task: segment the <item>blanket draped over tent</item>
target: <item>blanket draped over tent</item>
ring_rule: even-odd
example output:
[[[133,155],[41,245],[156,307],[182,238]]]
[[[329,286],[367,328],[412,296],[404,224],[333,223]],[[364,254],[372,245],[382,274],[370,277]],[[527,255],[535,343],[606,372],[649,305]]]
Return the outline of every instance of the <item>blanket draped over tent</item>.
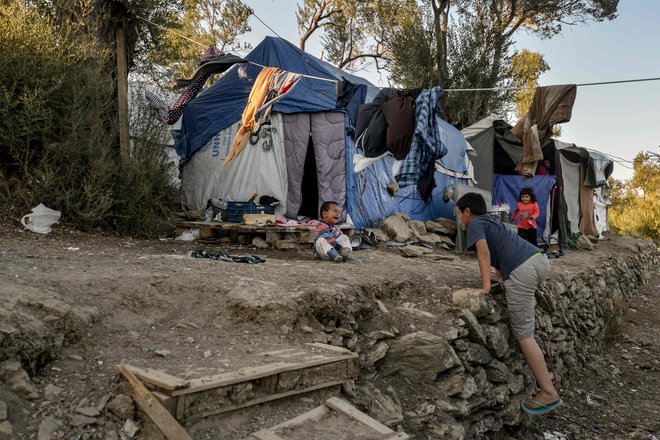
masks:
[[[530,108],[527,114],[512,128],[511,133],[522,140],[524,148],[522,157],[515,170],[526,177],[532,177],[535,173],[537,161],[544,159],[541,149],[550,138],[552,127],[556,124],[570,121],[573,106],[576,96],[576,85],[561,85],[537,88]]]

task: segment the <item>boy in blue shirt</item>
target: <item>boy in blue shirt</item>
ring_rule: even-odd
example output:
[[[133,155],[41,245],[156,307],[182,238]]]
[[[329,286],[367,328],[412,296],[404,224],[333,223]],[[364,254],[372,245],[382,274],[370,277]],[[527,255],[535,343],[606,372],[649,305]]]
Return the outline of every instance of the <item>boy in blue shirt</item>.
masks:
[[[505,287],[509,319],[512,331],[539,386],[539,392],[534,398],[521,402],[521,409],[530,414],[543,414],[560,406],[562,402],[550,378],[543,355],[534,338],[534,312],[536,287],[546,278],[549,270],[548,260],[537,247],[524,240],[508,229],[501,221],[487,214],[487,208],[483,197],[476,193],[467,193],[456,202],[461,223],[466,227],[468,249],[475,250],[479,266],[483,290],[486,294],[490,294],[491,284],[490,267],[496,268],[496,281],[503,281]]]

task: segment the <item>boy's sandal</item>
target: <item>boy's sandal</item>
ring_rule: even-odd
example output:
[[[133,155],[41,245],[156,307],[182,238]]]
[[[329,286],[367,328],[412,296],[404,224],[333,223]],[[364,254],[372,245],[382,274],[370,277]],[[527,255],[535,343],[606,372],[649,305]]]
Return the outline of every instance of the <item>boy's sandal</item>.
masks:
[[[561,399],[551,403],[545,404],[532,399],[528,399],[527,401],[521,399],[520,405],[522,410],[527,413],[531,415],[539,415],[544,414],[557,408],[563,403]],[[536,407],[530,408],[526,402],[536,405]]]

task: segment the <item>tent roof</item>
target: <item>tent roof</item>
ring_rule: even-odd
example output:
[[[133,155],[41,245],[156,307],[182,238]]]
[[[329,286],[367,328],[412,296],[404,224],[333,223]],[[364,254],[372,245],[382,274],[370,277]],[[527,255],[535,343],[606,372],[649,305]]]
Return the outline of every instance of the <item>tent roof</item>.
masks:
[[[275,104],[274,110],[285,113],[327,111],[336,109],[337,89],[337,80],[343,79],[356,85],[373,86],[370,82],[362,78],[348,73],[301,50],[286,40],[274,37],[267,37],[245,57],[248,63],[233,66],[227,73],[186,107],[182,118],[181,131],[176,140],[176,152],[184,158],[190,157],[193,153],[201,148],[217,133],[239,120],[246,105],[253,83],[263,66],[276,67],[291,72],[305,75],[293,89],[282,99]]]

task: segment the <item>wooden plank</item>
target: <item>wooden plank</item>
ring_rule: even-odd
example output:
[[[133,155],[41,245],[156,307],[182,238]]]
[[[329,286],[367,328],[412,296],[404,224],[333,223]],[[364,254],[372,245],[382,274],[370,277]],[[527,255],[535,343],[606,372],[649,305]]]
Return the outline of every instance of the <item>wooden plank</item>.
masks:
[[[152,393],[167,410],[174,416],[176,415],[176,411],[179,398],[170,396],[162,393],[158,391],[152,391]]]
[[[270,222],[274,227],[276,218],[274,214],[244,214],[243,217],[244,223],[247,225],[257,225],[257,222],[262,222],[261,227],[266,226],[265,223]]]
[[[140,368],[132,365],[122,364],[127,368],[141,380],[154,385],[161,389],[170,391],[188,388],[191,385],[189,381],[170,375],[162,371],[146,368]]]
[[[362,412],[358,410],[353,406],[341,399],[336,397],[326,400],[325,405],[335,410],[345,414],[355,420],[367,426],[381,434],[389,434],[394,432],[393,430]]]
[[[208,411],[186,417],[186,420],[194,420],[231,411],[234,411],[242,408],[268,402],[274,400],[281,399],[295,395],[340,385],[347,381],[344,380],[339,380],[321,384],[307,388],[295,390],[270,396],[255,399],[239,405]]]
[[[177,401],[176,412],[176,416],[177,420],[182,420],[184,419],[186,404],[187,397],[184,395],[180,396],[178,396]]]
[[[158,400],[130,370],[121,364],[116,367],[120,372],[128,381],[132,387],[133,397],[138,407],[150,418],[169,440],[193,440],[176,420]]]
[[[267,430],[276,431],[282,429],[291,428],[302,424],[311,421],[318,421],[327,415],[332,411],[324,404],[323,404],[305,413],[270,428]]]
[[[305,345],[322,349],[328,351],[343,354],[354,354],[351,351],[343,347],[335,346],[318,342],[314,342],[312,343],[306,343]]]
[[[320,365],[333,363],[357,358],[359,354],[350,352],[350,354],[330,357],[324,357],[311,360],[312,361],[297,363],[281,362],[255,367],[249,367],[241,369],[237,371],[224,373],[213,376],[191,380],[189,388],[172,391],[172,396],[176,396],[195,393],[206,390],[225,386],[237,383],[244,382],[288,371],[299,370]]]
[[[271,431],[267,430],[262,430],[264,431],[259,431],[255,433],[251,434],[251,436],[257,439],[262,440],[287,440]]]

